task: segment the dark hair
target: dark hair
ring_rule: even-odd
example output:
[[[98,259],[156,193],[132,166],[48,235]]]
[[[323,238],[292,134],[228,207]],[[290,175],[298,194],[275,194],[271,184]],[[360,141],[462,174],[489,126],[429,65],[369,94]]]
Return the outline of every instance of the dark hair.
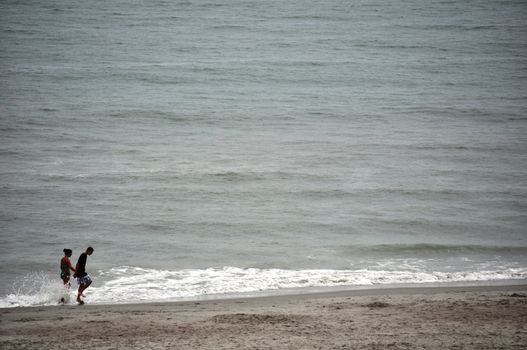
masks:
[[[87,251],[89,251],[93,252],[94,250],[90,245],[87,249]]]
[[[69,255],[67,254],[72,254],[72,250],[70,249],[65,249],[63,250],[64,254]]]

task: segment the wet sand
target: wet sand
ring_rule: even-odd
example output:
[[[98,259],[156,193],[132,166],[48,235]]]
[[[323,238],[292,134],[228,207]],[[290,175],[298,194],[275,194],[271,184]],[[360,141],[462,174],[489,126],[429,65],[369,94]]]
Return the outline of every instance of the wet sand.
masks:
[[[510,286],[418,288],[397,288],[219,300],[141,304],[64,306],[0,309],[0,349],[275,349],[527,349],[527,285]]]

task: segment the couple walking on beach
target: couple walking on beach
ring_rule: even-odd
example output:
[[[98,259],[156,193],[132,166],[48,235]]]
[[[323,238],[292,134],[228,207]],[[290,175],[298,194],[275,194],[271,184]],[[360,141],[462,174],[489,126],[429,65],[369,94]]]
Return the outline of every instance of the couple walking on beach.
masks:
[[[84,301],[80,297],[84,297],[83,292],[91,285],[92,281],[90,277],[86,271],[86,267],[87,257],[93,254],[94,250],[90,245],[79,257],[75,268],[73,268],[69,259],[72,254],[72,249],[64,249],[64,256],[61,260],[60,264],[61,270],[61,278],[63,281],[65,286],[70,286],[69,279],[70,281],[70,270],[74,272],[74,277],[76,278],[79,285],[77,297],[77,303],[80,305],[84,304]],[[63,297],[60,302],[65,302]]]

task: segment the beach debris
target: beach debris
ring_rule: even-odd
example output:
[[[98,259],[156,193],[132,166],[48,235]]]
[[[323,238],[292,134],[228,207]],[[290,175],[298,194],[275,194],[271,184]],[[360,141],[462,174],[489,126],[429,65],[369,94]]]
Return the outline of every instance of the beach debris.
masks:
[[[212,317],[211,320],[216,323],[246,324],[276,324],[291,323],[295,323],[306,317],[305,316],[299,315],[267,314],[253,314],[237,313],[235,314],[223,314],[217,315]]]
[[[376,301],[365,305],[364,306],[372,308],[384,308],[390,306],[390,304],[383,302]]]

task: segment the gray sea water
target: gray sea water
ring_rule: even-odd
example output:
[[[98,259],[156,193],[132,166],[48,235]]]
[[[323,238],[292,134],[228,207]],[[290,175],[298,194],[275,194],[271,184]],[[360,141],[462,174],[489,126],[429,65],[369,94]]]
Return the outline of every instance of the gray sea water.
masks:
[[[526,1],[345,0],[224,0],[156,1],[0,0],[0,306],[54,304],[62,248],[74,249],[72,263],[89,244],[96,248],[87,265],[94,281],[86,300],[98,302],[121,302],[306,287],[373,285],[386,283],[475,282],[512,279],[527,280],[527,5]]]

